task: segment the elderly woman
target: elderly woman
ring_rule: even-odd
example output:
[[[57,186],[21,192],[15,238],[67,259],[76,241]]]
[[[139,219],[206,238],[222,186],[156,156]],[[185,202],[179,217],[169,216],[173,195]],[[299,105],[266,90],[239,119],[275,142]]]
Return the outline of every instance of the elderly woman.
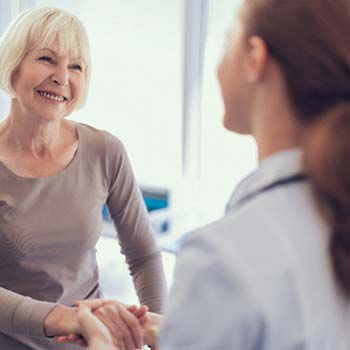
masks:
[[[87,36],[81,23],[76,17],[62,10],[51,8],[38,8],[23,12],[12,24],[1,38],[0,47],[0,88],[12,96],[9,114],[0,125],[0,348],[8,350],[49,349],[72,349],[72,346],[55,344],[48,336],[79,332],[76,310],[72,306],[77,299],[99,298],[101,294],[98,278],[95,245],[101,234],[102,223],[101,208],[106,203],[117,230],[119,242],[132,276],[140,302],[147,305],[150,310],[160,312],[166,293],[165,281],[160,252],[156,244],[144,204],[123,145],[117,138],[108,133],[84,124],[70,121],[65,118],[84,105],[87,94],[91,68]],[[120,304],[115,309],[119,322],[120,337],[118,345],[122,348],[134,348],[140,345],[141,329],[136,317]],[[101,311],[98,315],[103,320]]]
[[[317,350],[350,350],[350,122],[350,0],[246,0],[236,25],[228,37],[227,51],[220,65],[218,73],[225,109],[224,126],[234,132],[253,135],[258,145],[260,167],[240,184],[229,201],[225,217],[191,235],[186,241],[177,263],[174,286],[169,297],[168,315],[160,336],[160,350],[284,350],[288,349]],[[109,350],[112,339],[101,322],[92,315],[88,307],[84,306],[79,311],[79,319],[91,344],[90,350]]]

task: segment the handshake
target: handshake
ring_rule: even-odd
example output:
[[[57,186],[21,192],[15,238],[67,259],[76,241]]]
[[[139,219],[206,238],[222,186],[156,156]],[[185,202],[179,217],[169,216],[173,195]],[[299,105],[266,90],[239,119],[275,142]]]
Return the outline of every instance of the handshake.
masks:
[[[89,350],[137,350],[142,348],[144,344],[150,345],[153,349],[157,349],[157,337],[159,326],[162,320],[162,315],[149,312],[147,306],[143,305],[139,307],[135,306],[127,306],[117,301],[95,300],[77,301],[75,307],[68,307],[60,305],[53,308],[48,315],[45,321],[44,327],[47,335],[55,337],[56,342],[61,343],[69,343],[85,347],[89,347]]]

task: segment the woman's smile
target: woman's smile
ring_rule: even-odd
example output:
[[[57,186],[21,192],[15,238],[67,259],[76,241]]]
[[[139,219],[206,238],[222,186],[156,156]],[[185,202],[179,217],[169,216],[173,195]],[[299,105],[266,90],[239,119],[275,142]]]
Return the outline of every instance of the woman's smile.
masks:
[[[51,92],[43,90],[37,90],[37,92],[39,96],[44,98],[47,101],[52,103],[57,104],[63,103],[67,101],[67,99],[65,96]]]

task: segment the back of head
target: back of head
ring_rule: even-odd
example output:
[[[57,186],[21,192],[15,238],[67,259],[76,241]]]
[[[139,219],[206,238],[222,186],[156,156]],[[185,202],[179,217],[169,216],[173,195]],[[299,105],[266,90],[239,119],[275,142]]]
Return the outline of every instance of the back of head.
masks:
[[[350,0],[246,0],[243,13],[243,22],[247,37],[257,35],[265,41],[272,57],[279,63],[285,80],[292,105],[307,136],[303,141],[303,151],[304,169],[309,178],[319,206],[331,229],[330,250],[336,277],[344,292],[350,295],[350,91]]]
[[[0,88],[13,97],[15,97],[11,79],[13,74],[20,65],[23,59],[31,50],[44,48],[51,44],[54,40],[58,41],[59,50],[62,55],[68,51],[72,52],[74,56],[83,58],[87,68],[85,72],[87,82],[89,81],[90,73],[90,59],[89,44],[85,28],[77,17],[61,9],[46,7],[40,7],[27,10],[21,13],[14,19],[0,39]],[[88,89],[87,83],[84,94],[80,107],[84,104]]]

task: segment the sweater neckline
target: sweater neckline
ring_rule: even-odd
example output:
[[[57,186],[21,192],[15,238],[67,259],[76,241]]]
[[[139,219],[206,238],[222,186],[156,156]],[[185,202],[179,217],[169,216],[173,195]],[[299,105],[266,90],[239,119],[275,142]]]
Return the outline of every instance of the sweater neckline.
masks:
[[[28,182],[49,181],[52,179],[54,179],[64,175],[66,173],[72,168],[77,161],[77,158],[79,158],[81,152],[82,142],[81,132],[80,128],[79,123],[74,122],[74,124],[78,140],[78,146],[71,161],[67,164],[65,168],[64,168],[58,172],[52,175],[43,177],[28,177],[22,176],[17,174],[9,168],[0,160],[0,167],[5,170],[5,171],[8,175],[21,181]]]

